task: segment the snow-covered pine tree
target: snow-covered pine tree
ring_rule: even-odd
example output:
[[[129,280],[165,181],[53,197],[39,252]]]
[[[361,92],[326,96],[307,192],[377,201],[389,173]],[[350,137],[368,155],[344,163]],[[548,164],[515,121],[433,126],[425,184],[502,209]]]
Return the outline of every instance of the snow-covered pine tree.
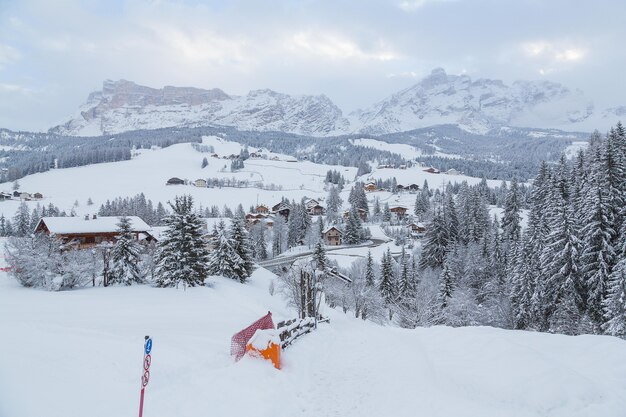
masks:
[[[410,267],[410,257],[406,254],[404,246],[402,249],[400,271],[400,276],[398,288],[398,296],[400,304],[412,304],[412,300],[416,297],[417,285],[415,281],[415,276]]]
[[[365,282],[367,286],[373,287],[375,284],[375,282],[374,261],[370,250],[368,250],[365,273]]]
[[[173,203],[169,203],[173,212],[164,219],[167,228],[162,239],[158,245],[156,276],[156,285],[160,287],[174,287],[180,282],[184,282],[190,286],[203,285],[204,281],[208,274],[208,263],[209,253],[203,237],[203,227],[202,220],[193,212],[193,200],[191,196],[176,196]]]
[[[382,216],[382,218],[383,222],[387,222],[387,223],[391,221],[391,213],[389,205],[386,201],[383,207]]]
[[[443,265],[443,267],[440,275],[439,290],[439,301],[441,309],[443,310],[447,308],[450,302],[454,288],[455,284],[452,269],[450,263],[446,260]]]
[[[22,237],[30,235],[33,232],[30,228],[30,216],[28,207],[25,202],[21,202],[16,213],[13,218],[13,228],[15,236]]]
[[[511,186],[506,195],[504,206],[504,211],[502,220],[503,238],[507,248],[513,243],[510,242],[518,242],[521,236],[521,219],[520,215],[521,205],[518,183],[516,179],[511,180]]]
[[[208,272],[212,275],[219,275],[242,282],[242,277],[247,278],[246,262],[241,258],[235,249],[233,240],[230,237],[223,220],[217,226],[215,235],[212,240],[213,248],[208,261]]]
[[[414,213],[421,222],[423,220],[430,209],[430,200],[429,193],[428,189],[423,189],[418,193],[416,194],[416,198],[414,208]]]
[[[379,289],[381,296],[385,302],[385,303],[389,308],[393,303],[397,296],[397,295],[393,264],[393,261],[389,247],[383,256],[381,263],[381,277],[379,283]]]
[[[314,250],[313,255],[314,264],[318,270],[324,270],[328,264],[328,260],[326,256],[326,252],[323,244],[321,240],[316,243]]]
[[[578,237],[579,226],[574,220],[571,207],[566,199],[569,195],[568,184],[562,178],[569,178],[564,173],[564,162],[561,162],[560,172],[556,173],[551,195],[548,215],[549,227],[551,231],[548,237],[546,247],[541,256],[541,263],[542,275],[548,277],[545,288],[545,309],[550,322],[550,331],[569,334],[576,334],[580,317],[580,309],[583,303],[577,290],[580,285],[581,277],[579,265],[581,243]]]
[[[601,151],[599,146],[595,152],[595,163],[590,175],[589,184],[585,193],[585,211],[583,220],[584,224],[581,234],[583,241],[583,247],[581,259],[583,278],[585,283],[587,312],[596,327],[597,332],[604,321],[603,308],[602,304],[606,294],[609,277],[615,258],[614,248],[612,244],[616,232],[611,228],[615,221],[611,217],[612,210],[609,205],[604,188],[605,184],[603,175]]]
[[[282,215],[275,216],[274,225],[272,228],[272,256],[276,256],[282,253],[285,249],[287,242],[287,225]]]
[[[238,280],[243,283],[249,278],[253,271],[254,265],[251,255],[250,243],[247,230],[244,225],[244,220],[237,217],[231,222],[230,232],[229,235],[233,250],[235,251],[242,263],[243,271],[237,273]]]
[[[446,222],[441,209],[436,209],[432,219],[426,228],[423,247],[419,263],[420,269],[429,268],[437,268],[442,267],[450,244],[450,239]]]
[[[361,242],[363,237],[364,233],[360,217],[358,213],[357,208],[353,206],[349,213],[348,217],[343,235],[343,241],[348,244],[357,244]]]
[[[134,240],[132,233],[132,226],[131,221],[128,217],[124,216],[119,218],[117,225],[118,236],[111,251],[111,269],[109,273],[109,284],[131,285],[135,283],[141,283],[143,280],[143,275],[140,270],[141,250],[139,243]]]

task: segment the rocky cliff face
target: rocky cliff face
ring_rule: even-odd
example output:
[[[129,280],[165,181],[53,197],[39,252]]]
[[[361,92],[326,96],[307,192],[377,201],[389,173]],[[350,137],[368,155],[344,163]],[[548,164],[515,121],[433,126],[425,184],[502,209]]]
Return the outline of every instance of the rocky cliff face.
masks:
[[[243,130],[280,131],[320,136],[347,130],[348,123],[342,116],[342,111],[325,96],[291,96],[268,90],[257,90],[241,97],[228,95],[219,89],[206,90],[186,87],[165,87],[161,89],[154,89],[123,80],[117,81],[104,81],[102,90],[90,94],[86,103],[80,108],[78,113],[67,122],[51,129],[54,133],[89,136],[119,133],[124,131],[179,126],[223,125],[236,127]]]
[[[327,96],[293,96],[269,90],[254,90],[244,96],[232,96],[219,89],[206,90],[188,87],[167,87],[157,89],[141,86],[129,81],[105,81],[102,90],[90,94],[87,101],[69,121],[50,130],[55,133],[92,136],[133,130],[180,126],[225,125],[244,130],[277,131],[317,136],[326,136],[349,133],[380,134],[398,132],[439,125],[454,125],[473,133],[484,133],[507,126],[586,131],[605,128],[626,114],[623,106],[600,111],[579,91],[573,91],[560,84],[547,81],[519,81],[508,85],[499,80],[482,79],[472,80],[468,75],[449,75],[442,69],[436,69],[418,83],[362,110],[357,110],[345,118],[340,110]]]

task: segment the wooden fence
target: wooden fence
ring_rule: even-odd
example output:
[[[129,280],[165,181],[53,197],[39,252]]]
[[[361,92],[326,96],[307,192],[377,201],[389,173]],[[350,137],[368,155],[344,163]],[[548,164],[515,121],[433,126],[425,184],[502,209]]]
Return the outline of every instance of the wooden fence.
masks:
[[[312,317],[308,317],[301,319],[299,318],[277,323],[277,331],[278,329],[281,343],[281,348],[285,348],[293,343],[298,338],[303,335],[311,332],[315,327],[315,319]],[[329,318],[319,318],[316,323],[329,322]]]

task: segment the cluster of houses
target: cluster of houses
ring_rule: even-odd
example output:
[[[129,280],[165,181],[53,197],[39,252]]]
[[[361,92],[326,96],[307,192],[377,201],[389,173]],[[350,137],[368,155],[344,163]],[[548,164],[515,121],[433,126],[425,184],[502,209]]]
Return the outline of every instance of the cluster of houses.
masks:
[[[171,177],[173,178],[168,179],[166,183],[166,185],[184,185],[188,182],[180,178],[176,177]],[[197,180],[191,182],[192,185],[198,187],[202,188],[206,188],[208,187],[208,183],[206,179],[195,179]]]
[[[394,191],[402,192],[406,191],[411,192],[416,192],[420,189],[419,185],[413,183],[405,185],[401,184],[397,184],[396,188]],[[379,191],[379,189],[376,183],[374,182],[369,182],[364,185],[364,190],[367,192],[372,192]]]
[[[262,204],[256,206],[253,212],[247,213],[245,217],[249,228],[258,224],[263,224],[269,228],[273,227],[276,216],[281,215],[287,222],[291,211],[291,206],[287,201],[282,201],[269,208],[267,206]],[[325,215],[325,209],[318,200],[305,197],[304,202],[305,207],[309,215],[314,216]]]
[[[43,195],[38,192],[32,194],[27,192],[21,192],[16,190],[12,193],[0,192],[0,201],[13,200],[30,201],[35,200],[39,200],[43,199]]]

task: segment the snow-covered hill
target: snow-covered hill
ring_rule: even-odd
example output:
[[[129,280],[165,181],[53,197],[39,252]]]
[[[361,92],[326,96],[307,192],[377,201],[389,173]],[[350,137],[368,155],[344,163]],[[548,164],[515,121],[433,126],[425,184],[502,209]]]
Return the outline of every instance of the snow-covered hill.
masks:
[[[275,321],[296,316],[279,294],[271,296],[267,288],[274,275],[259,268],[246,285],[218,277],[212,278],[213,288],[165,289],[145,286],[84,288],[78,291],[49,292],[23,288],[0,271],[0,415],[14,417],[103,417],[136,415],[139,401],[143,336],[148,333],[154,339],[150,381],[146,391],[144,415],[154,417],[196,417],[201,415],[245,417],[314,417],[331,416],[354,417],[408,416],[473,417],[621,417],[626,409],[626,342],[607,336],[566,336],[478,327],[459,328],[437,327],[411,330],[381,326],[345,315],[338,310],[325,309],[331,324],[321,324],[319,330],[300,339],[282,353],[283,369],[279,371],[266,362],[246,357],[236,364],[229,356],[230,336],[271,310]]]
[[[324,200],[327,194],[325,181],[327,170],[338,170],[348,182],[343,192],[345,202],[358,168],[319,164],[308,161],[297,161],[292,156],[265,152],[268,159],[246,159],[244,169],[230,173],[230,160],[221,158],[231,154],[238,154],[243,147],[238,143],[230,142],[213,136],[203,138],[203,145],[212,146],[219,158],[211,157],[211,153],[198,152],[190,143],[172,145],[167,148],[137,151],[131,160],[52,170],[27,176],[19,180],[21,191],[43,193],[44,199],[40,201],[27,201],[30,211],[38,204],[52,203],[68,213],[74,208],[78,215],[94,213],[107,200],[144,193],[147,198],[164,204],[178,195],[191,194],[197,204],[205,207],[226,205],[233,209],[240,203],[246,208],[258,203],[273,205],[280,201],[282,196],[298,201],[305,196]],[[406,169],[374,169],[372,173],[359,179],[366,182],[368,178],[389,178],[395,175],[400,183],[415,182],[421,186],[426,179],[432,188],[443,187],[448,181],[459,182],[466,180],[470,184],[477,184],[481,179],[460,175],[430,174],[417,167]],[[167,186],[166,181],[172,177],[178,177],[192,182],[200,178],[233,178],[249,182],[249,188],[200,188],[189,185]],[[11,219],[21,202],[17,200],[0,201],[0,213]],[[0,191],[11,192],[11,184],[6,182]],[[203,157],[208,157],[208,167],[200,168]],[[489,180],[489,185],[496,186],[501,182]],[[85,205],[89,198],[94,202],[93,206]],[[275,189],[267,189],[270,184],[276,185]],[[415,196],[406,195],[413,201]],[[262,183],[266,189],[258,188]],[[79,205],[74,207],[76,201]]]
[[[90,94],[86,103],[66,122],[52,128],[51,132],[70,135],[96,136],[134,130],[181,126],[199,126],[216,125],[231,126],[241,130],[266,131],[277,131],[317,136],[326,136],[353,133],[385,134],[441,125],[456,125],[469,132],[482,134],[505,127],[555,128],[570,131],[590,131],[596,128],[604,129],[626,114],[625,107],[620,106],[604,110],[596,109],[592,102],[580,92],[550,81],[517,81],[510,86],[499,80],[483,79],[473,80],[467,75],[449,75],[439,67],[416,84],[364,109],[355,111],[345,118],[342,112],[327,96],[292,96],[265,89],[252,91],[244,96],[232,96],[217,88],[209,90],[169,86],[159,89],[141,86],[129,81],[105,81],[102,90]]]

